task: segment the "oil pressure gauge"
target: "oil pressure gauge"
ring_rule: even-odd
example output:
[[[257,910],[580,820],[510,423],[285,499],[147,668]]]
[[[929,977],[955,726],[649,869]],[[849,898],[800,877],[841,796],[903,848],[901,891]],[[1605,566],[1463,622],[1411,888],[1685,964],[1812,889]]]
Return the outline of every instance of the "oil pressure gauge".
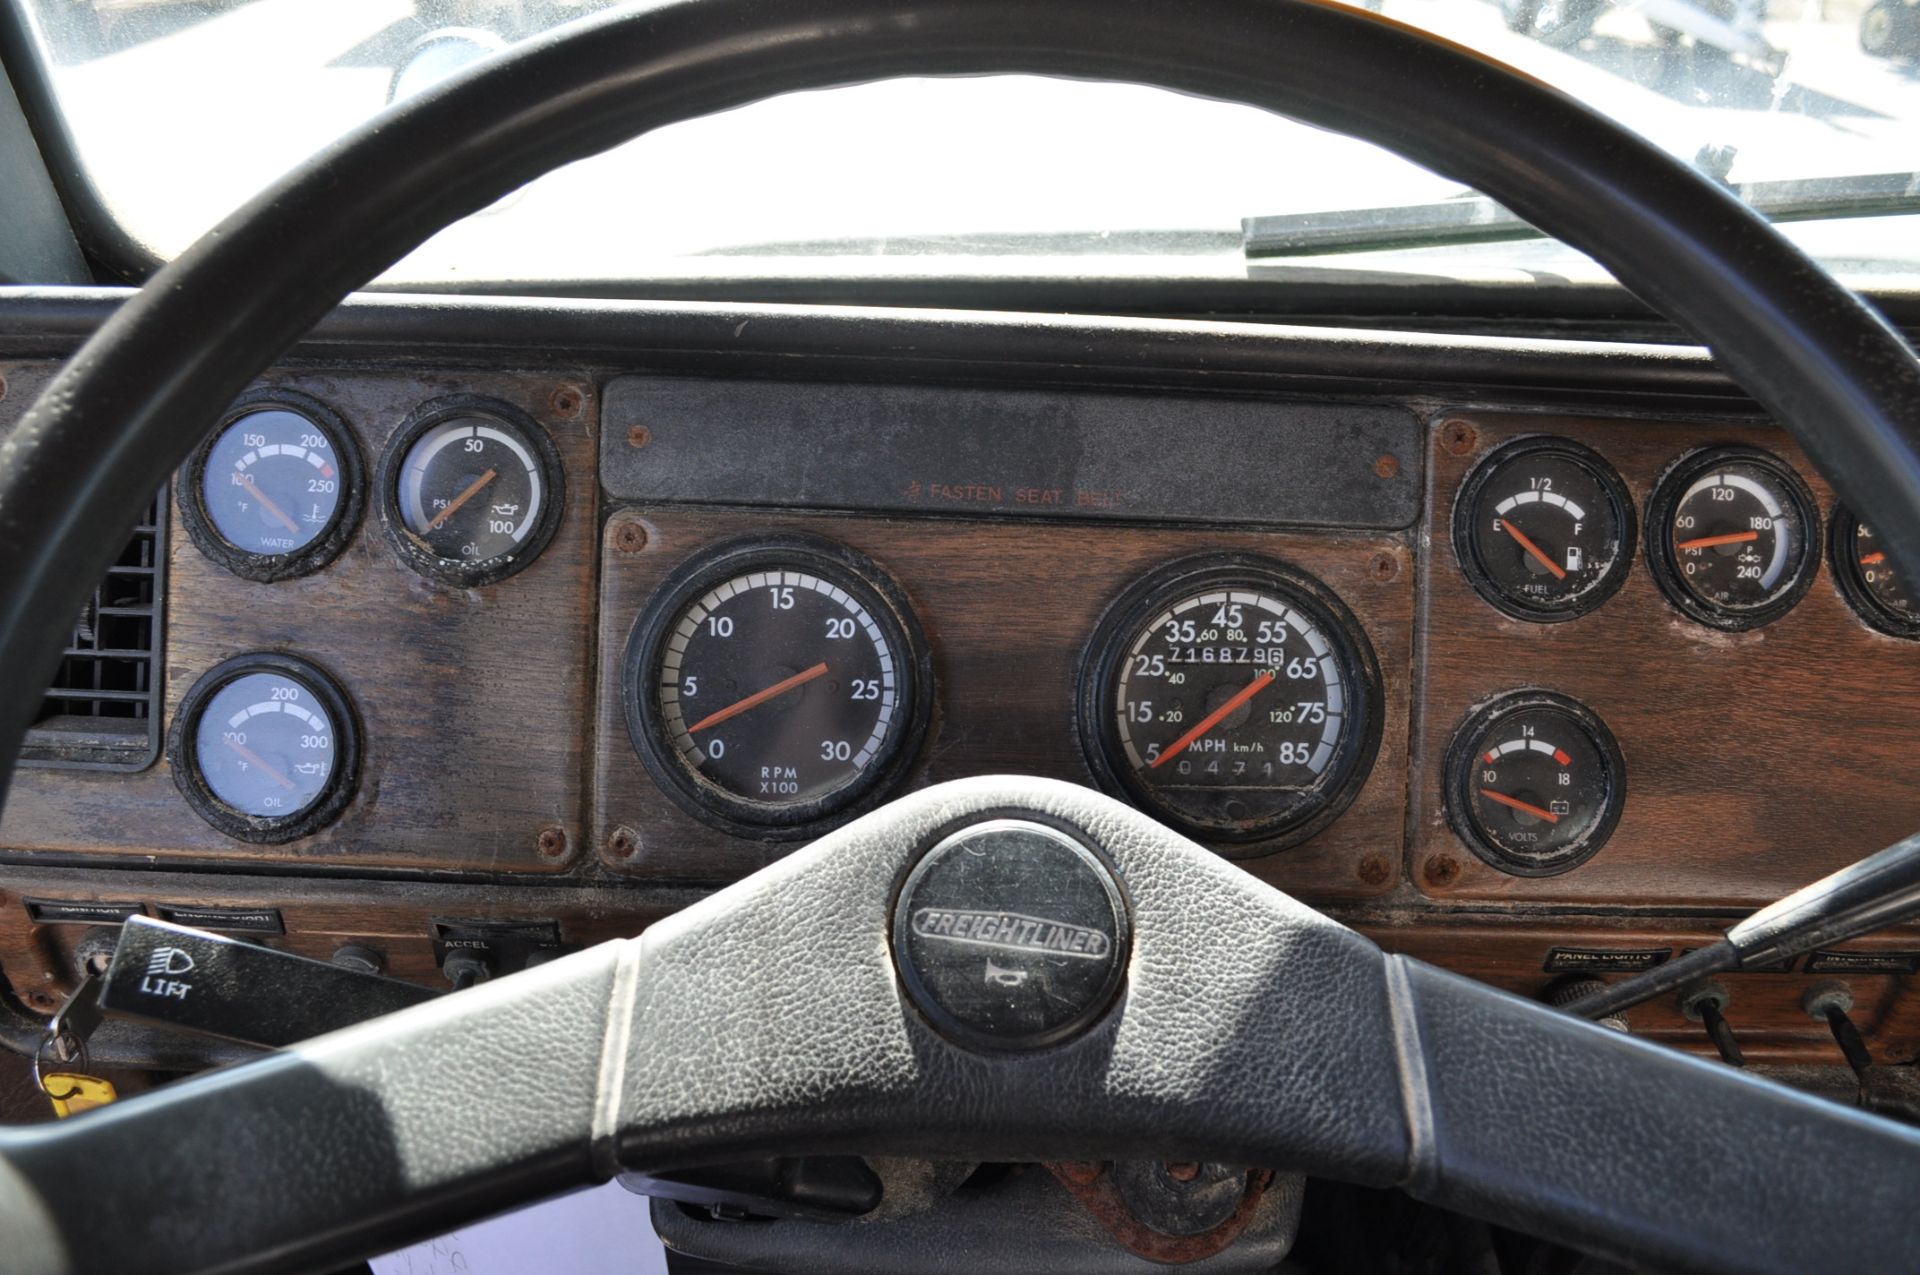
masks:
[[[1793,470],[1772,454],[1748,447],[1716,447],[1685,455],[1660,478],[1648,506],[1649,562],[1656,580],[1673,605],[1702,624],[1730,631],[1748,630],[1780,617],[1805,594],[1818,565],[1819,520],[1810,491]]]
[[[1629,569],[1635,537],[1632,499],[1615,471],[1594,452],[1569,440],[1543,437],[1520,439],[1500,447],[1481,462],[1464,481],[1454,507],[1453,534],[1456,553],[1466,577],[1491,605],[1516,618],[1544,623],[1568,620],[1593,610],[1619,589]]]
[[[691,562],[665,581],[632,630],[625,661],[626,717],[636,750],[661,789],[694,815],[736,834],[772,838],[809,836],[876,803],[919,750],[931,699],[931,662],[904,596],[873,562],[847,548],[811,537],[775,537],[725,545]]]
[[[383,518],[390,539],[405,562],[425,574],[463,588],[495,583],[525,569],[549,542],[558,523],[562,498],[560,459],[547,433],[523,413],[503,402],[471,396],[455,396],[432,401],[416,412],[397,430],[383,457],[380,478]]]
[[[1920,639],[1920,603],[1902,571],[1892,562],[1886,549],[1868,526],[1858,521],[1848,509],[1836,508],[1832,519],[1831,542],[1831,565],[1844,597],[1863,621],[1885,634],[1910,639]]]
[[[1626,790],[1625,764],[1612,734],[1596,715],[1573,699],[1542,691],[1524,691],[1502,696],[1472,713],[1457,731],[1446,757],[1446,808],[1455,831],[1482,860],[1506,873],[1522,876],[1545,876],[1567,871],[1586,861],[1605,844],[1621,816]]]

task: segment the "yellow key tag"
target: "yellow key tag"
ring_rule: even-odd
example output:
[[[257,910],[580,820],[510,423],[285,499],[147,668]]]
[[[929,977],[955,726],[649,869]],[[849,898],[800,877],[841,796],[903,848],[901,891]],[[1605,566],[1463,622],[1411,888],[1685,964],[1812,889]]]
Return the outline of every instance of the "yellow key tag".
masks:
[[[44,1076],[42,1084],[43,1090],[51,1101],[56,1117],[63,1118],[114,1102],[117,1096],[115,1088],[109,1081],[78,1073],[52,1072]]]

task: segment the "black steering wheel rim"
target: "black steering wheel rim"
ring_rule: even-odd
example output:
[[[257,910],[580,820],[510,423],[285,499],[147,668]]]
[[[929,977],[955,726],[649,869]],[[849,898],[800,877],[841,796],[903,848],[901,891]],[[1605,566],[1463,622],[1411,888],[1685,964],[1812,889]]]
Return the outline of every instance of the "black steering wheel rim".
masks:
[[[1506,1211],[1573,1239],[1614,1235],[1613,1252],[1711,1266],[1703,1236],[1685,1237],[1662,1204],[1610,1179],[1605,1210],[1566,1199],[1557,1143],[1473,1143],[1471,1115],[1580,1099],[1545,1063],[1636,1091],[1618,1096],[1652,1130],[1677,1096],[1718,1112],[1749,1108],[1849,1161],[1825,1189],[1841,1199],[1920,1154],[1920,1139],[1627,1042],[1379,952],[1104,798],[1054,785],[987,780],[909,797],[781,864],[778,881],[748,880],[647,934],[516,979],[48,1133],[0,1139],[0,1172],[24,1183],[0,1222],[71,1246],[112,1240],[46,1188],[83,1159],[101,1179],[87,1197],[192,1203],[139,1156],[197,1110],[196,1144],[215,1157],[271,1148],[259,1133],[305,1103],[345,1162],[375,1146],[393,1153],[385,1175],[334,1190],[319,1211],[280,1184],[211,1247],[175,1246],[156,1260],[252,1266],[366,1250],[541,1190],[697,1145],[709,1153],[874,1136],[925,1153],[901,1127],[932,1100],[990,1111],[969,1151],[1003,1155],[1236,1154],[1389,1183],[1484,1214]],[[442,226],[546,171],[660,125],[787,91],[908,74],[1034,73],[1135,81],[1262,106],[1377,142],[1484,191],[1598,260],[1637,293],[1708,341],[1735,377],[1790,429],[1841,495],[1904,558],[1920,562],[1920,366],[1886,323],[1721,189],[1554,90],[1407,27],[1319,0],[689,0],[576,25],[426,93],[312,158],[167,267],[84,346],[0,447],[0,534],[20,550],[0,558],[0,758],[9,767],[72,615],[142,503],[229,401],[334,303]],[[672,1067],[704,1052],[671,1009],[696,1010],[686,988],[723,989],[729,935],[777,933],[782,890],[843,899],[858,933],[929,822],[1012,807],[1076,823],[1142,876],[1140,934],[1173,922],[1186,887],[1201,886],[1218,926],[1191,939],[1210,960],[1235,935],[1306,979],[1304,988],[1213,1006],[1221,1022],[1251,1013],[1282,1055],[1261,1075],[1298,1128],[1253,1113],[1236,1127],[1200,1103],[1112,1091],[1099,1032],[1036,1062],[992,1064],[946,1054],[900,1015],[885,979],[862,978],[857,1006],[905,1055],[843,1062],[829,1089],[847,1103],[834,1121],[803,1115],[804,1085],[765,1102],[759,1070],[803,1059],[761,1058],[738,1091],[678,1104]],[[525,1140],[497,1162],[479,1153],[491,1135],[436,1148],[418,1118],[439,1100],[372,1064],[399,1040],[444,1040],[475,1091],[505,1101],[525,1074],[483,1046],[492,1031],[546,1052],[538,1065],[585,1081],[512,1125]],[[1180,1007],[1162,969],[1137,966],[1126,1021],[1176,1040],[1197,1006]],[[1307,1020],[1348,1011],[1377,1055],[1347,1078],[1300,1076],[1332,1039]],[[1460,1024],[1540,1053],[1495,1073],[1492,1099],[1447,1090],[1451,1075],[1486,1058]],[[1042,1074],[1074,1102],[1028,1114],[1020,1096]],[[1913,1227],[1896,1217],[1866,1239],[1909,1243]],[[1702,1172],[1697,1157],[1668,1165],[1670,1180]],[[1353,1108],[1361,1088],[1392,1117]],[[1776,1219],[1807,1204],[1764,1200]],[[912,1080],[912,1101],[886,1087]]]

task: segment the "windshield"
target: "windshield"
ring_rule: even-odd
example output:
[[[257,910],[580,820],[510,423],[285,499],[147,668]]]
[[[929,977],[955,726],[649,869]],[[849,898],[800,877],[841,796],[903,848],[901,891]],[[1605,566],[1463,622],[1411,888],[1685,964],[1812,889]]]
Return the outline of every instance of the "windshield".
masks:
[[[995,77],[900,81],[791,96],[668,128],[553,174],[439,235],[384,277],[393,286],[480,286],[489,282],[751,278],[787,275],[1112,275],[1250,277],[1298,256],[1302,268],[1416,271],[1427,277],[1575,278],[1599,272],[1562,246],[1509,235],[1487,243],[1448,230],[1447,203],[1469,192],[1375,148],[1256,111],[1133,86]],[[1552,83],[1746,191],[1770,183],[1845,195],[1855,178],[1874,177],[1878,201],[1842,203],[1790,228],[1798,240],[1854,282],[1905,287],[1920,270],[1920,216],[1888,215],[1919,196],[1920,123],[1920,0],[1372,0],[1387,14],[1474,47]],[[169,259],[264,185],[322,145],[457,67],[597,7],[593,0],[19,0],[79,160],[110,216],[147,257]],[[1307,213],[1321,213],[1311,248],[1265,231]],[[1392,208],[1406,214],[1386,241],[1361,234]]]

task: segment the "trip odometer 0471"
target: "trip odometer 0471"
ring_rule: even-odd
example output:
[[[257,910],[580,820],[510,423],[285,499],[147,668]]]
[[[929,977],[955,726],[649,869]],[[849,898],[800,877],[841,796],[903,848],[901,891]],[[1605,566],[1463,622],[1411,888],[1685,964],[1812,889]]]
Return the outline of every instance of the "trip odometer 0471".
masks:
[[[1105,785],[1150,812],[1208,842],[1230,844],[1236,857],[1263,854],[1306,840],[1346,808],[1363,782],[1377,747],[1380,727],[1379,675],[1372,651],[1356,621],[1335,596],[1316,581],[1275,562],[1249,557],[1211,557],[1174,564],[1141,582],[1117,600],[1099,626],[1082,679],[1080,727],[1091,764]]]
[[[629,730],[644,763],[662,788],[692,814],[731,831],[766,837],[815,835],[836,818],[849,817],[877,801],[913,754],[925,730],[931,678],[925,648],[903,596],[869,559],[828,541],[795,537],[737,543],[707,554],[673,574],[638,621],[628,647],[625,684]]]

